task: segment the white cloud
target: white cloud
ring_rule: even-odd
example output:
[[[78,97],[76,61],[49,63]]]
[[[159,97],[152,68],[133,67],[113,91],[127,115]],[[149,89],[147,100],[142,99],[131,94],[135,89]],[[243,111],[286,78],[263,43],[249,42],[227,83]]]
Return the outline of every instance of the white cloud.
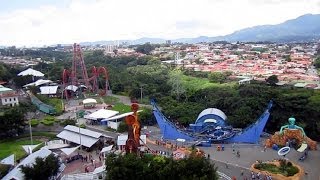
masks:
[[[187,37],[194,37],[202,35],[210,36],[223,35],[227,34],[239,29],[256,25],[267,24],[277,24],[289,19],[295,18],[306,13],[320,13],[319,0],[196,0],[97,0],[74,0],[66,7],[60,7],[52,5],[47,5],[32,9],[18,9],[12,12],[0,14],[0,45],[37,45],[102,40],[133,39],[143,37],[157,37],[169,39]]]

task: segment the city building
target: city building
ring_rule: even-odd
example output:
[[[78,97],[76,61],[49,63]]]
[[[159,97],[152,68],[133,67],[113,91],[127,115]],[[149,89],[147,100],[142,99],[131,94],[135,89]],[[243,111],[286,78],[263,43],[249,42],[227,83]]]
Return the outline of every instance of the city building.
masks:
[[[18,93],[17,93],[13,90],[9,88],[5,87],[1,85],[0,86],[0,97],[1,101],[0,102],[0,106],[9,106],[13,107],[14,106],[19,105],[19,104],[18,95],[19,97]]]

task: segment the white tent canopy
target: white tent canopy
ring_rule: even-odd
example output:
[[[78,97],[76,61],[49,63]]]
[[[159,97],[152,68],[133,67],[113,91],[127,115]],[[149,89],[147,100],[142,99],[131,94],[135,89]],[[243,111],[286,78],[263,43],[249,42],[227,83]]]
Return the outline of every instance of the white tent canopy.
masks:
[[[120,119],[129,115],[132,115],[134,113],[132,112],[127,112],[129,113],[124,113],[119,115],[113,116],[112,117],[101,120],[102,121],[106,121]],[[143,111],[141,110],[137,111],[139,112]]]
[[[83,100],[83,104],[97,103],[97,100],[92,98],[88,98]]]
[[[61,148],[60,150],[68,156],[78,149],[80,146],[76,146],[78,147],[68,148]]]
[[[118,111],[109,110],[103,109],[101,109],[87,116],[85,116],[85,118],[90,119],[95,119],[93,120],[100,119],[106,119],[111,117],[119,113]]]
[[[46,80],[40,79],[36,81],[25,85],[22,87],[34,86],[38,86],[49,83],[53,83],[52,82],[51,80]]]
[[[35,70],[31,68],[27,68],[29,69],[23,71],[18,74],[18,76],[25,76],[29,75],[39,77],[41,77],[45,75],[39,71]]]
[[[40,94],[46,95],[55,94],[57,93],[58,86],[43,86],[41,87],[40,88],[40,92],[41,90]]]
[[[70,85],[68,86],[64,89],[69,90],[76,92],[78,88],[78,87],[74,85]]]
[[[111,150],[113,146],[114,145],[109,145],[111,146],[104,147],[101,151],[101,153],[107,152],[111,151]]]
[[[34,149],[42,143],[35,145],[23,145],[22,147],[25,151],[26,153],[31,154],[33,150]]]
[[[0,164],[5,164],[14,165],[15,161],[14,162],[15,156],[13,153],[12,155],[11,155],[7,157],[2,160],[1,160]]]

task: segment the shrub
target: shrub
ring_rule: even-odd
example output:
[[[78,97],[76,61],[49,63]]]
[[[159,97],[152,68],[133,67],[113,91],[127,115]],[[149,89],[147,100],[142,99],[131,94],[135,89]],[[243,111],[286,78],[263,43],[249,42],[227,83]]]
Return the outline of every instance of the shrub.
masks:
[[[31,121],[31,126],[33,127],[37,127],[39,123],[39,120],[37,119],[33,119],[29,120]]]
[[[67,119],[61,122],[60,123],[61,126],[73,125],[73,127],[76,123],[76,121],[71,119]]]
[[[292,176],[298,173],[299,171],[300,170],[296,167],[294,166],[290,166],[292,167],[289,167],[286,169],[287,173],[288,176]]]
[[[290,167],[292,167],[293,166],[291,162],[289,162],[291,161],[287,162],[287,166]]]
[[[81,124],[80,127],[80,128],[84,128],[85,129],[86,128],[85,124]]]
[[[50,121],[43,119],[45,120],[39,121],[46,126],[53,126],[55,122],[54,121]]]

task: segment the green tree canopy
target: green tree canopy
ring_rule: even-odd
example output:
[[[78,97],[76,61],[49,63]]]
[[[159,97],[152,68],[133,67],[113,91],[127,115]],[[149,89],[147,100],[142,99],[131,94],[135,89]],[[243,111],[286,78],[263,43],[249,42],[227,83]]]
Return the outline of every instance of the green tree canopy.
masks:
[[[269,76],[266,80],[266,82],[270,84],[271,85],[277,85],[275,84],[279,82],[278,77],[277,75],[273,75]]]
[[[13,107],[5,109],[2,115],[0,113],[0,137],[9,137],[14,136],[20,134],[24,131],[25,123],[24,113],[22,109],[19,107]]]
[[[26,165],[21,167],[21,171],[24,173],[25,177],[25,179],[30,180],[47,180],[54,176],[58,173],[60,165],[60,161],[59,161],[58,157],[53,154],[51,154],[45,158],[36,158],[35,163],[33,166]]]
[[[112,154],[107,157],[106,163],[107,169],[107,179],[116,179],[129,180],[142,179],[146,180],[161,179],[192,180],[196,179],[209,180],[217,180],[218,178],[215,165],[213,164],[207,159],[203,157],[191,157],[176,161],[171,158],[168,158],[160,156],[144,155],[141,157],[134,154],[127,154],[123,156],[119,156]]]

